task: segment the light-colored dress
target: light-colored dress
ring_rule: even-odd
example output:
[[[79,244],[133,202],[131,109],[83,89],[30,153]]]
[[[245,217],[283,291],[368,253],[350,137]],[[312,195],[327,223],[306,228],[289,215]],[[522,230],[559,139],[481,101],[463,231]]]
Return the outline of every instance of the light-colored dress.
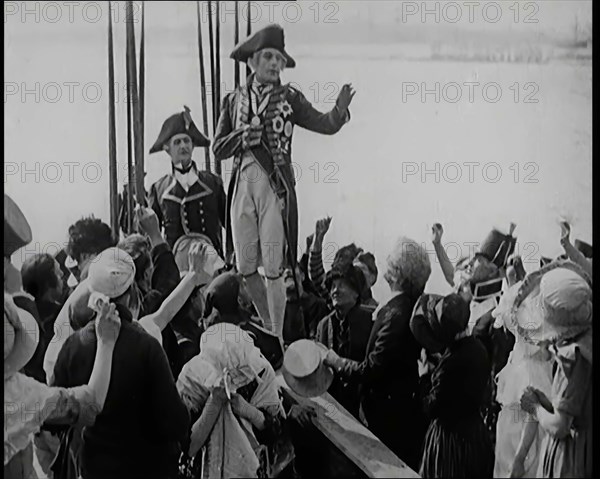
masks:
[[[510,330],[515,337],[515,344],[506,365],[496,377],[497,387],[496,399],[501,406],[501,410],[498,416],[496,431],[494,477],[510,477],[510,473],[520,440],[527,421],[533,421],[530,415],[520,408],[520,399],[526,387],[531,386],[538,389],[550,397],[552,385],[552,361],[545,357],[539,347],[527,342],[518,334],[510,313],[516,296],[521,285],[520,281],[505,292],[493,314],[496,318],[496,327],[503,326]],[[524,463],[525,472],[523,477],[536,477],[539,462],[541,443],[545,433],[538,424],[537,434],[529,450]]]
[[[507,364],[497,376],[497,401],[503,406],[498,417],[495,456],[494,477],[510,477],[510,473],[524,427],[528,421],[534,420],[520,406],[520,398],[526,387],[531,386],[540,390],[550,398],[552,383],[552,362],[543,358],[537,346],[527,343],[517,335],[515,345],[509,357]],[[536,477],[539,460],[541,443],[546,432],[538,425],[538,432],[529,450],[524,463],[525,473],[523,477]]]

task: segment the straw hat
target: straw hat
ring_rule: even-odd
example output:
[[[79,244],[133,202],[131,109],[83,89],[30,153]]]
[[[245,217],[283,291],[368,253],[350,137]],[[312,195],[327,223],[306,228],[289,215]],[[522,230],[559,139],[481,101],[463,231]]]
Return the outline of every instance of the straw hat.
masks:
[[[332,370],[322,362],[327,354],[327,348],[323,345],[317,342],[305,339],[301,339],[291,344],[285,352],[282,371],[284,379],[288,386],[296,393],[304,397],[316,397],[321,395],[327,391],[333,380],[334,375]]]
[[[31,314],[15,305],[11,296],[5,293],[4,298],[4,371],[5,377],[20,370],[28,363],[35,353],[38,344],[39,336],[39,329],[36,320]]]
[[[568,339],[576,336],[590,328],[592,324],[592,295],[591,280],[579,265],[570,261],[555,261],[528,275],[520,286],[511,310],[512,320],[517,327],[519,334],[530,342],[553,341]]]
[[[469,305],[459,294],[453,293],[444,297],[436,294],[425,294],[420,297],[415,306],[409,325],[414,336],[421,345],[430,352],[435,353],[440,352],[453,342],[456,335],[461,332],[467,327],[470,315]]]
[[[205,271],[210,275],[223,268],[225,263],[216,250],[211,240],[205,235],[198,233],[190,233],[180,237],[173,246],[173,254],[178,268],[182,276],[189,270],[189,258],[188,256],[190,248],[195,244],[199,243],[207,245],[207,263],[204,267]]]
[[[9,257],[17,250],[31,242],[32,238],[32,232],[29,224],[23,213],[14,201],[6,194],[4,196],[4,256]]]
[[[130,255],[125,251],[115,247],[111,247],[101,252],[93,261],[88,270],[88,277],[89,285],[91,290],[105,295],[111,298],[116,298],[125,293],[134,281],[136,269],[134,262]]]

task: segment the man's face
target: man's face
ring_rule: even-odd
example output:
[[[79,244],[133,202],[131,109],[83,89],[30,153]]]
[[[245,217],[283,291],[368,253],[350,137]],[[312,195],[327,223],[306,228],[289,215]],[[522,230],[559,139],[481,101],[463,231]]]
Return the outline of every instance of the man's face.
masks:
[[[188,167],[192,159],[193,144],[190,136],[186,134],[177,134],[172,137],[164,148],[171,157],[172,163],[176,166]]]
[[[339,311],[348,311],[355,305],[358,299],[358,294],[345,279],[341,278],[333,280],[330,292],[332,303],[334,308]]]
[[[278,50],[271,48],[267,48],[258,52],[252,57],[251,66],[253,67],[257,80],[261,83],[277,83],[280,79],[280,75],[286,64],[286,59]]]

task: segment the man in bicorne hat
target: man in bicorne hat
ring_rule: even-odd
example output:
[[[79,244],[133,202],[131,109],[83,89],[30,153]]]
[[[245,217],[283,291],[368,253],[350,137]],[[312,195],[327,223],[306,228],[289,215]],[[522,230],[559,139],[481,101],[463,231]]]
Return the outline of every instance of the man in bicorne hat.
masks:
[[[258,312],[267,326],[281,336],[286,299],[283,272],[287,265],[294,267],[297,250],[298,218],[294,175],[291,163],[291,139],[295,125],[323,134],[335,134],[351,118],[348,109],[354,93],[351,85],[344,85],[332,110],[327,113],[318,112],[300,91],[280,81],[281,70],[295,67],[295,61],[285,50],[283,29],[277,25],[269,25],[238,45],[230,55],[234,60],[247,63],[253,71],[246,83],[224,98],[212,149],[218,161],[234,156],[233,175],[229,184],[228,203],[227,256],[232,255],[234,247],[238,270],[243,276]],[[267,281],[266,286],[257,269],[262,263]]]
[[[200,171],[192,159],[193,147],[209,147],[210,141],[197,128],[191,118],[189,107],[184,107],[184,111],[173,115],[164,122],[158,138],[150,150],[150,154],[165,150],[171,158],[172,173],[165,175],[152,185],[149,196],[149,205],[157,214],[168,244],[172,248],[179,237],[191,233],[205,234],[211,241],[215,249],[222,255],[222,227],[225,223],[225,214],[226,200],[223,183],[220,177],[207,171]]]

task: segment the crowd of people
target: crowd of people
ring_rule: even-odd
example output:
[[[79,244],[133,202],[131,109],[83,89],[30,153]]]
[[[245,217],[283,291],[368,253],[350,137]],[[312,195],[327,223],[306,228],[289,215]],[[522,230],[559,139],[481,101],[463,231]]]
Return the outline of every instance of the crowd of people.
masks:
[[[219,176],[200,170],[192,160],[192,149],[212,143],[195,127],[188,109],[167,119],[150,153],[164,151],[171,157],[172,172],[151,186],[147,207],[139,205],[123,219],[119,232],[93,216],[81,218],[68,228],[68,245],[57,254],[28,254],[19,272],[10,259],[33,239],[30,226],[17,205],[5,194],[4,279],[5,478],[36,479],[38,470],[55,479],[183,479],[249,477],[346,477],[352,473],[315,428],[316,409],[293,401],[279,377],[287,348],[299,339],[317,341],[324,349],[322,363],[334,377],[327,392],[400,459],[423,477],[592,477],[592,246],[580,241],[571,244],[569,224],[563,222],[560,240],[565,252],[559,259],[542,258],[538,270],[527,273],[515,249],[514,224],[506,234],[493,229],[474,253],[453,265],[444,250],[442,225],[433,224],[431,238],[438,261],[432,262],[420,238],[398,237],[383,261],[353,242],[338,249],[330,266],[323,263],[322,247],[332,218],[318,219],[301,257],[297,259],[297,212],[290,144],[294,124],[323,134],[335,134],[350,119],[351,85],[345,85],[330,113],[318,113],[300,92],[279,82],[280,71],[296,64],[284,47],[282,28],[270,25],[237,46],[231,58],[248,63],[253,72],[247,84],[226,97],[212,148],[217,160],[234,157],[235,174],[226,193]],[[444,296],[425,292],[434,264],[438,264],[453,292]],[[387,298],[375,298],[372,289],[381,273],[391,292]],[[249,168],[267,173],[250,182]]]
[[[566,253],[527,274],[519,257],[512,253],[516,239],[493,230],[474,256],[452,265],[443,252],[441,224],[432,227],[432,239],[439,262],[456,291],[446,296],[424,293],[433,264],[422,244],[401,236],[386,258],[384,276],[392,295],[379,305],[370,289],[379,276],[374,256],[352,243],[340,249],[326,273],[321,248],[332,218],[319,220],[294,271],[288,267],[285,276],[287,296],[282,339],[266,328],[246,292],[242,276],[225,264],[207,237],[188,235],[172,250],[161,236],[156,215],[149,207],[136,210],[138,232],[117,241],[109,226],[94,217],[82,218],[69,228],[69,244],[59,255],[38,254],[28,257],[18,272],[9,260],[16,244],[5,237],[5,468],[8,477],[34,477],[33,458],[50,477],[106,478],[111,477],[268,477],[290,443],[297,450],[292,473],[303,478],[327,466],[315,459],[325,454],[301,440],[311,434],[312,408],[286,404],[276,377],[284,349],[298,339],[314,339],[329,349],[324,360],[336,376],[328,392],[409,466],[425,477],[590,477],[592,456],[591,247],[579,241],[572,246],[568,224],[564,224],[561,241]]]

